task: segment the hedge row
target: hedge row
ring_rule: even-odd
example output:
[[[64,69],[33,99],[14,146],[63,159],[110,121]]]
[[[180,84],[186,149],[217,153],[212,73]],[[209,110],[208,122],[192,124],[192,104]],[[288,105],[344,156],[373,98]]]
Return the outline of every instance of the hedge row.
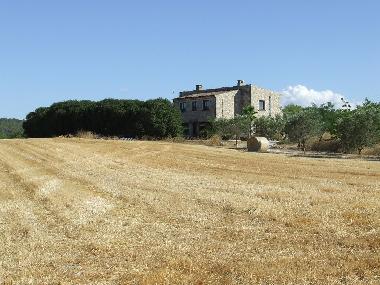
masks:
[[[71,134],[75,134],[79,131],[90,131],[100,135],[108,136],[131,137],[141,137],[146,136],[155,138],[174,137],[182,134],[182,124],[179,112],[169,100],[161,98],[147,101],[107,99],[99,102],[87,101],[68,101],[56,103],[48,107],[39,108],[28,114],[23,124],[25,135],[29,137],[51,137]]]

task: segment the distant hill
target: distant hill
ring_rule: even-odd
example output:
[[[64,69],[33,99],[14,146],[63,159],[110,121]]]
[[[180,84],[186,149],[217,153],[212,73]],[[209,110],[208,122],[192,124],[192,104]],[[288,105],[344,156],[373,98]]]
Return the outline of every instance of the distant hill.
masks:
[[[0,139],[14,138],[18,138],[23,137],[24,132],[22,126],[23,121],[22,120],[14,119],[0,118]]]

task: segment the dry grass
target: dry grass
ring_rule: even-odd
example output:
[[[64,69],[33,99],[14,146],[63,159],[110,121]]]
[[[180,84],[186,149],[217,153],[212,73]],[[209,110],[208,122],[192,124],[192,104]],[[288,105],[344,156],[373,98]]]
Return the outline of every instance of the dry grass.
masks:
[[[98,138],[98,136],[92,132],[90,131],[86,131],[80,130],[82,131],[78,131],[78,132],[75,136],[75,137],[85,139],[94,139]]]
[[[362,152],[362,154],[367,155],[373,155],[380,156],[380,144],[377,144],[370,148],[365,148]]]
[[[0,284],[333,284],[380,284],[380,163],[356,160],[342,160],[287,157],[283,155],[246,153],[221,148],[161,142],[133,142],[71,139],[0,140]]]
[[[222,138],[218,135],[212,135],[210,138],[205,141],[205,145],[212,146],[221,146],[223,145],[222,140]]]

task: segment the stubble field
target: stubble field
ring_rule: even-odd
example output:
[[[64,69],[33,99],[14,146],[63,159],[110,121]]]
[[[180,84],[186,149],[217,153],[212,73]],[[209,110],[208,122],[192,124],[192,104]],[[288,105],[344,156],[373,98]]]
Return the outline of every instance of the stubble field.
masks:
[[[0,284],[333,284],[380,284],[380,163],[358,160],[301,158],[282,155],[246,153],[225,149],[202,146],[159,142],[132,142],[77,139],[35,139],[31,140],[0,140]]]

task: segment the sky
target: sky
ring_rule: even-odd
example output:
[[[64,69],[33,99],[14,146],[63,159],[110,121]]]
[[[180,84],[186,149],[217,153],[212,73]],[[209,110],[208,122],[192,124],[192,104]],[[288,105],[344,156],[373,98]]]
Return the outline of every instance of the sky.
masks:
[[[359,105],[365,97],[380,102],[380,1],[320,0],[282,0],[248,1],[200,0],[185,1],[173,0],[150,1],[106,0],[0,0],[0,117],[24,118],[28,113],[41,106],[48,106],[55,102],[73,99],[101,100],[105,98],[138,99],[143,100],[160,97],[171,99],[177,96],[180,91],[194,89],[195,84],[203,84],[204,88],[212,88],[235,85],[237,79],[283,93],[283,104],[296,103],[304,105],[326,101],[338,102],[341,97]]]

